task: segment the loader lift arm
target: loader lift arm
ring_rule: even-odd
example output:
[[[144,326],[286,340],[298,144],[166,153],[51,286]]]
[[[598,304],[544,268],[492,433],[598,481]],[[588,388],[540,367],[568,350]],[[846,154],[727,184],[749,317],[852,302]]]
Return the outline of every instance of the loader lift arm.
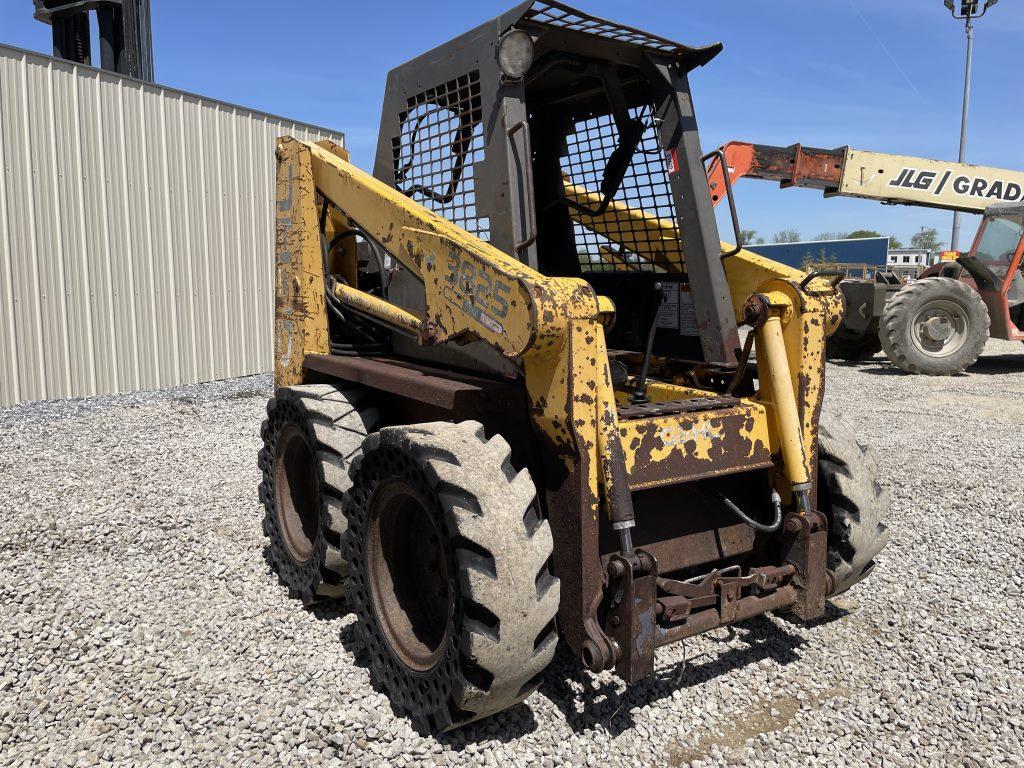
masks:
[[[599,505],[616,522],[628,527],[634,516],[625,483],[625,471],[601,322],[603,308],[590,286],[583,279],[546,277],[412,201],[404,195],[347,162],[347,153],[333,151],[330,147],[286,138],[280,142],[278,205],[278,303],[300,316],[310,304],[321,300],[322,285],[294,279],[293,257],[300,253],[314,274],[321,261],[321,244],[310,236],[310,223],[317,214],[316,195],[328,201],[343,218],[355,223],[424,283],[426,311],[422,318],[344,284],[335,285],[337,300],[418,337],[423,346],[480,338],[510,358],[522,358],[538,424],[557,445],[579,440],[591,447],[595,465],[589,474],[591,514],[597,515]],[[328,354],[326,314],[315,339],[307,333],[289,343],[281,342],[309,323],[290,323],[287,311],[278,315],[278,349]],[[586,402],[571,395],[581,381],[594,382],[595,397]],[[279,361],[279,369],[289,368],[295,381],[301,377],[302,355]],[[572,352],[590,363],[592,370],[571,371]],[[278,385],[294,383],[289,377],[281,377]],[[564,397],[551,396],[561,389]]]

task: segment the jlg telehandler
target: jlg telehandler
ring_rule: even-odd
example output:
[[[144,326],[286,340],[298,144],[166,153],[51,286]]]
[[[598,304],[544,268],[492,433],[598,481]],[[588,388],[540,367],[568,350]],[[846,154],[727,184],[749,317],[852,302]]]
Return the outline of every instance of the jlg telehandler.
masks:
[[[821,427],[825,337],[841,320],[840,300],[829,280],[793,270],[719,242],[691,98],[688,73],[714,59],[721,45],[694,49],[551,2],[526,3],[390,72],[373,178],[350,164],[340,147],[281,139],[278,154],[276,286],[276,394],[269,403],[260,460],[269,562],[294,594],[306,601],[346,595],[375,680],[420,730],[448,729],[500,711],[531,695],[561,639],[590,671],[613,669],[631,683],[653,672],[655,648],[766,612],[783,610],[808,621],[824,614],[826,598],[864,579],[885,543],[884,500],[873,462],[844,426]]]
[[[873,280],[847,279],[840,284],[847,308],[841,327],[828,339],[829,355],[852,360],[868,359],[883,349],[890,361],[909,374],[948,375],[962,372],[978,359],[989,338],[1024,342],[1024,172],[843,148],[827,150],[795,145],[784,147],[732,142],[722,147],[707,171],[714,204],[726,198],[732,184],[744,177],[778,181],[783,188],[800,187],[822,190],[826,196],[856,197],[885,203],[945,209],[983,215],[982,223],[969,253],[948,252],[943,262],[926,268],[919,279],[906,286],[879,270]]]

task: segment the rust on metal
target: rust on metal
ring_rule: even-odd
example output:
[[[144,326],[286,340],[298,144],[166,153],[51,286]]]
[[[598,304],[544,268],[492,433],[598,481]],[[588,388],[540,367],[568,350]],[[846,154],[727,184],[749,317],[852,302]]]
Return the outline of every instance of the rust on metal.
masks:
[[[511,384],[445,371],[390,358],[348,357],[331,355],[307,355],[304,362],[306,369],[356,383],[449,410],[467,410],[472,403],[501,393],[507,396],[517,396],[522,392]]]
[[[657,563],[650,554],[642,550],[637,550],[632,554],[616,554],[609,564],[611,598],[605,621],[605,631],[614,640],[619,655],[615,665],[616,673],[628,683],[637,682],[653,673],[657,634],[655,602],[657,587]]]
[[[729,408],[679,413],[667,416],[625,420],[619,423],[623,443],[630,452],[632,461],[627,462],[630,488],[637,490],[764,468],[772,466],[773,460],[763,412],[754,405],[740,404]]]
[[[742,401],[735,397],[722,396],[718,397],[702,397],[680,400],[673,400],[623,405],[618,406],[619,419],[626,420],[702,412],[741,405]]]
[[[830,588],[826,566],[828,523],[822,513],[814,511],[809,515],[793,513],[786,517],[784,527],[786,538],[785,560],[795,568],[794,584],[799,587],[797,598],[792,607],[793,613],[806,622],[823,615],[825,607],[825,600]]]
[[[715,160],[708,170],[708,180],[714,204],[720,201],[725,193],[724,173],[728,173],[730,181],[734,183],[743,177],[778,181],[783,188],[796,187],[819,189],[829,193],[837,192],[841,184],[848,148],[826,149],[806,147],[799,143],[786,147],[732,142],[721,147],[726,159],[725,169],[719,160]]]
[[[766,594],[751,595],[738,599],[730,609],[731,618],[725,621],[717,609],[712,608],[692,614],[684,622],[671,626],[659,626],[656,644],[661,647],[720,627],[766,613],[791,606],[797,599],[798,590],[793,585],[788,585]]]

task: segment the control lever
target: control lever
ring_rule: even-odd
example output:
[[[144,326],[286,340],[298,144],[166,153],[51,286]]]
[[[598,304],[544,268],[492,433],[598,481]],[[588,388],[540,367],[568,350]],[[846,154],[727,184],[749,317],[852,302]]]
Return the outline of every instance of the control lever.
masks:
[[[633,393],[630,397],[630,403],[634,405],[645,404],[651,401],[647,396],[647,381],[651,356],[658,326],[658,320],[660,312],[660,307],[664,297],[664,289],[662,284],[656,282],[654,286],[656,297],[655,305],[657,308],[653,316],[648,334],[640,373]]]

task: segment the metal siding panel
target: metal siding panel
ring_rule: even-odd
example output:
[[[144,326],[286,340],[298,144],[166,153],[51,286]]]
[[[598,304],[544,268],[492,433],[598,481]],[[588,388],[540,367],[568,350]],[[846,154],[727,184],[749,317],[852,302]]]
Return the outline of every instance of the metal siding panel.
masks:
[[[101,138],[100,77],[94,72],[83,72],[77,81],[78,119],[77,133],[82,181],[79,212],[85,247],[82,262],[84,275],[88,283],[87,311],[91,366],[91,394],[117,391],[116,360],[111,309],[113,298],[109,270],[106,204],[106,171],[103,161]]]
[[[140,166],[143,177],[144,190],[140,196],[144,206],[146,233],[144,244],[148,269],[148,282],[144,287],[143,301],[151,308],[147,319],[151,325],[152,346],[146,351],[151,378],[147,388],[160,389],[170,377],[165,374],[168,355],[167,330],[167,319],[162,269],[162,229],[164,200],[159,192],[162,188],[160,175],[159,142],[159,118],[154,116],[154,105],[143,88],[138,88],[138,97],[140,106],[139,115],[141,127],[142,151]]]
[[[251,227],[249,223],[251,212],[251,201],[250,170],[248,154],[248,119],[242,114],[236,112],[233,116],[236,198],[237,210],[235,220],[237,233],[238,281],[241,287],[240,297],[239,320],[243,341],[243,355],[238,375],[250,374],[253,355],[253,348],[255,341],[252,334],[250,321],[254,314],[252,306],[253,294],[251,236]]]
[[[0,57],[0,406],[12,405],[20,400],[20,392],[17,374],[18,360],[16,337],[14,270],[15,264],[13,255],[9,205],[12,199],[8,189],[11,164],[8,157],[17,150],[11,140],[16,132],[18,108],[13,87],[8,87],[16,73],[15,60]]]
[[[146,210],[149,232],[148,247],[150,270],[150,292],[148,299],[153,308],[152,317],[155,343],[152,351],[155,388],[164,388],[177,382],[177,326],[174,314],[174,277],[168,245],[168,182],[165,171],[166,147],[163,130],[163,98],[158,94],[140,87],[144,125],[143,134],[145,145]]]
[[[225,286],[230,304],[228,329],[232,340],[229,351],[230,366],[227,375],[231,377],[239,375],[244,368],[246,342],[242,320],[242,312],[244,305],[244,283],[241,277],[241,261],[239,255],[238,167],[237,156],[237,124],[234,118],[234,110],[222,109],[219,114],[223,124],[221,154],[225,179],[223,203],[224,207],[224,236]]]
[[[231,289],[228,284],[227,247],[225,212],[226,183],[224,161],[223,121],[220,109],[215,107],[209,118],[211,161],[214,172],[209,184],[208,206],[211,212],[211,229],[210,252],[212,262],[210,291],[211,299],[219,309],[214,338],[214,377],[218,379],[228,378],[233,367],[230,357],[231,343]]]
[[[101,147],[104,155],[109,270],[113,296],[112,316],[113,315],[119,391],[129,391],[139,388],[141,381],[135,299],[135,248],[129,211],[130,193],[128,131],[125,118],[123,90],[118,82],[103,78],[100,85],[103,119]]]
[[[41,336],[39,343],[43,353],[43,378],[38,387],[48,397],[66,396],[65,377],[68,369],[67,362],[68,348],[65,336],[65,302],[63,298],[63,273],[60,256],[60,204],[57,198],[56,128],[53,111],[53,61],[40,76],[29,78],[30,88],[29,113],[33,128],[30,144],[30,154],[32,166],[32,183],[31,198],[34,216],[37,256],[37,289],[39,293],[39,305]]]
[[[242,288],[237,278],[239,273],[237,215],[237,168],[235,148],[234,123],[230,118],[230,113],[224,109],[218,109],[221,171],[223,177],[222,198],[222,232],[224,275],[224,289],[226,293],[228,312],[226,329],[231,341],[228,350],[226,376],[233,377],[242,369],[244,357],[244,342],[240,317],[242,302],[241,296]]]
[[[51,72],[53,103],[54,149],[57,170],[55,196],[60,219],[56,238],[58,263],[54,266],[62,283],[64,326],[64,339],[66,346],[65,369],[60,381],[53,383],[53,388],[67,398],[95,394],[89,297],[88,253],[89,245],[85,230],[84,191],[80,147],[79,79],[70,64],[55,64]]]
[[[206,170],[202,175],[203,193],[202,205],[205,272],[205,289],[210,310],[208,332],[210,343],[208,352],[210,363],[209,378],[219,379],[223,364],[222,348],[225,334],[225,309],[223,301],[219,300],[218,287],[222,283],[221,250],[219,246],[219,228],[220,206],[212,204],[219,198],[219,174],[217,146],[216,123],[203,109],[200,114],[199,124],[202,162]]]
[[[257,330],[260,311],[259,279],[257,274],[266,267],[256,248],[256,223],[259,219],[259,206],[264,203],[255,183],[255,166],[258,161],[255,156],[254,121],[249,114],[240,121],[239,127],[244,136],[244,141],[239,144],[240,159],[244,168],[242,188],[244,192],[240,225],[244,234],[243,263],[242,274],[245,278],[247,299],[243,326],[245,335],[249,342],[247,347],[246,374],[250,375],[260,372],[260,340]]]
[[[214,362],[214,317],[216,304],[212,301],[211,280],[209,221],[207,179],[208,157],[204,132],[204,114],[200,101],[189,101],[188,119],[186,125],[189,145],[195,149],[188,156],[190,174],[195,181],[189,201],[191,208],[191,241],[193,288],[193,299],[195,303],[197,331],[196,335],[198,376],[202,380],[209,380],[215,377]]]
[[[7,81],[1,84],[9,99],[9,119],[6,123],[7,145],[11,149],[6,158],[6,182],[9,237],[12,266],[13,313],[15,317],[15,342],[17,350],[17,386],[20,399],[40,399],[46,396],[42,384],[43,378],[42,335],[37,278],[37,254],[35,241],[34,206],[32,202],[31,125],[27,59],[23,57],[11,63]]]
[[[270,345],[268,361],[268,370],[273,370],[274,320],[274,307],[276,300],[276,278],[274,270],[276,243],[276,222],[272,216],[264,225],[267,244],[266,250],[270,265],[266,272],[265,283],[268,299],[267,305],[268,313],[264,323],[264,332],[268,334],[270,341]],[[268,192],[271,201],[276,202],[276,158],[268,163],[267,170],[269,183]],[[268,121],[268,133],[275,147],[277,140],[282,134],[281,128],[276,122]]]
[[[175,278],[174,308],[177,326],[178,380],[180,384],[198,381],[195,324],[193,300],[191,221],[189,203],[192,179],[186,162],[187,152],[185,140],[185,100],[181,98],[165,101],[165,133],[167,162],[169,205],[169,236],[168,247],[173,261],[172,268]]]
[[[215,132],[216,169],[218,180],[216,187],[216,263],[218,271],[214,288],[216,299],[222,308],[221,338],[218,345],[217,362],[218,378],[229,378],[236,367],[232,356],[237,353],[233,323],[235,316],[234,298],[236,291],[231,283],[232,267],[230,252],[232,228],[228,210],[230,161],[229,152],[229,128],[223,111],[219,106],[214,108],[212,116]]]
[[[0,47],[0,365],[0,404],[58,396],[74,396],[156,387],[263,372],[272,369],[273,329],[273,215],[276,138],[287,133],[312,141],[327,137],[343,143],[340,135],[57,60]]]
[[[267,338],[262,320],[267,310],[266,284],[263,278],[266,271],[273,269],[272,262],[267,261],[266,243],[262,217],[258,213],[266,206],[273,206],[273,201],[267,196],[266,162],[266,152],[261,148],[267,146],[265,121],[255,117],[251,122],[252,136],[250,146],[252,172],[253,210],[250,222],[253,243],[251,262],[253,297],[253,314],[250,325],[250,331],[255,341],[254,368],[258,371],[266,370],[266,364],[269,338]]]
[[[256,215],[253,220],[256,236],[256,251],[259,256],[255,273],[259,300],[257,316],[254,325],[260,339],[259,367],[261,371],[271,370],[273,366],[273,323],[274,301],[273,295],[274,249],[273,217],[264,217]],[[275,153],[266,151],[266,147],[276,147],[276,137],[268,124],[268,119],[264,118],[253,123],[256,136],[253,149],[257,154],[257,176],[255,184],[260,193],[257,212],[264,209],[274,210],[276,195],[275,181],[276,171]]]
[[[248,256],[249,279],[251,288],[251,305],[250,315],[247,325],[247,331],[253,340],[251,367],[253,373],[264,370],[264,358],[266,343],[262,330],[260,319],[264,311],[264,295],[261,274],[266,268],[260,211],[271,204],[266,197],[264,189],[263,166],[264,154],[259,148],[264,146],[262,124],[254,115],[248,122],[248,152],[250,203],[250,209],[247,218],[250,240],[250,250]]]
[[[267,256],[269,265],[265,277],[265,287],[268,298],[268,313],[264,323],[265,332],[271,341],[268,353],[268,370],[273,370],[274,360],[273,354],[274,336],[274,310],[276,299],[276,278],[274,270],[276,243],[276,219],[272,215],[264,225],[267,242]],[[276,204],[277,191],[276,186],[276,156],[272,155],[268,160],[267,168],[268,180],[268,193],[273,211]],[[277,122],[268,120],[268,132],[270,141],[275,148],[277,141],[283,134],[283,130]]]
[[[252,268],[251,253],[248,249],[248,218],[250,209],[247,177],[248,173],[248,165],[246,157],[246,126],[248,121],[243,117],[244,113],[235,110],[232,116],[234,173],[232,177],[235,185],[234,204],[234,218],[236,229],[236,260],[240,286],[238,311],[239,333],[242,341],[239,367],[235,375],[246,375],[250,373],[250,361],[252,357],[254,340],[250,331],[249,320],[253,313],[251,308],[252,296],[252,285],[251,272]]]
[[[127,229],[131,243],[131,253],[129,257],[131,276],[130,286],[138,364],[138,389],[153,389],[159,384],[155,365],[155,351],[157,347],[155,306],[149,298],[153,293],[153,276],[151,243],[152,239],[147,167],[148,148],[145,133],[145,118],[140,89],[133,87],[121,88],[122,113],[125,135],[125,205]]]

